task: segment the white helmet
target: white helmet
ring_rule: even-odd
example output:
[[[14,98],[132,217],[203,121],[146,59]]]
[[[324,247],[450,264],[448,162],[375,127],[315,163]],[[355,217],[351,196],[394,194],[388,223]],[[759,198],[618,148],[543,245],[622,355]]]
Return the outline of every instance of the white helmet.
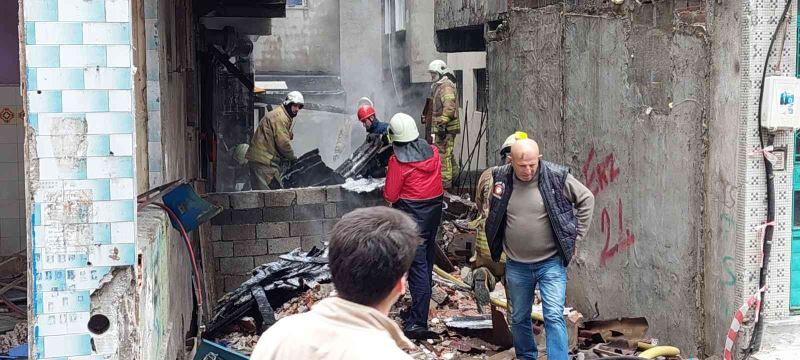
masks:
[[[528,137],[527,133],[520,131],[518,131],[511,135],[508,136],[502,145],[500,152],[501,156],[505,156],[509,152],[512,145],[518,140],[527,139]]]
[[[419,132],[417,128],[416,122],[411,116],[404,113],[396,113],[391,119],[389,123],[390,131],[390,137],[392,142],[410,142],[419,139]]]
[[[429,64],[428,71],[429,72],[439,74],[437,75],[442,76],[449,72],[447,65],[444,61],[437,59],[438,60],[434,60]]]
[[[293,103],[296,104],[300,105],[304,105],[304,99],[302,94],[298,91],[292,91],[287,94],[287,95],[283,103],[283,105],[288,105]]]

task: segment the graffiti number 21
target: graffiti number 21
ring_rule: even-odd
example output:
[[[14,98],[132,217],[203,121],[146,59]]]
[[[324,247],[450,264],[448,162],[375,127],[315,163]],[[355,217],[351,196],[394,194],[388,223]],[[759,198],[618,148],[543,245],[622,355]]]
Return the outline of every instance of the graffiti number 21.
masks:
[[[621,199],[618,199],[618,214],[617,241],[613,246],[609,247],[611,240],[611,219],[607,208],[603,208],[601,215],[601,230],[605,235],[605,244],[601,253],[600,264],[601,266],[605,266],[608,262],[611,259],[621,251],[630,247],[635,243],[635,237],[629,230],[623,228],[623,211]]]

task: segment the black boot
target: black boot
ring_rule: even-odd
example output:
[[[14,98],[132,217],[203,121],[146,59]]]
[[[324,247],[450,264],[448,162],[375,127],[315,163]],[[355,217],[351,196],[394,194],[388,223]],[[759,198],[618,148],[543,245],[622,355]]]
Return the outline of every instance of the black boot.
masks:
[[[410,339],[418,340],[437,339],[439,338],[438,334],[430,330],[425,327],[418,325],[413,325],[409,327],[404,329],[404,335]]]

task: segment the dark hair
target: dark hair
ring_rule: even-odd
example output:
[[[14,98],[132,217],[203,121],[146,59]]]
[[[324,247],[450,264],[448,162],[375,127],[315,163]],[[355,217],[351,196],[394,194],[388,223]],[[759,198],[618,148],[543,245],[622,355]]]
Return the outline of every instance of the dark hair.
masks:
[[[329,249],[329,261],[333,283],[341,298],[364,305],[373,306],[385,299],[397,282],[408,270],[413,260],[417,246],[420,242],[416,224],[409,216],[400,211],[386,207],[371,207],[357,209],[347,214],[334,226]]]

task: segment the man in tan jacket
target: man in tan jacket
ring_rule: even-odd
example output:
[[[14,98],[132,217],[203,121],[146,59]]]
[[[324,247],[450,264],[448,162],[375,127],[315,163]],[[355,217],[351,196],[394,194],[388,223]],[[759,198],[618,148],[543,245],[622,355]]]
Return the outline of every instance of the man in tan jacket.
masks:
[[[251,356],[252,360],[299,359],[341,360],[379,359],[383,360],[412,359],[402,349],[413,349],[414,345],[403,334],[399,327],[388,315],[393,304],[406,292],[406,274],[414,257],[419,241],[415,222],[401,211],[385,207],[356,209],[343,217],[334,227],[329,249],[329,261],[332,277],[338,296],[325,299],[315,304],[309,312],[288,317],[279,321],[265,332],[259,340]]]

